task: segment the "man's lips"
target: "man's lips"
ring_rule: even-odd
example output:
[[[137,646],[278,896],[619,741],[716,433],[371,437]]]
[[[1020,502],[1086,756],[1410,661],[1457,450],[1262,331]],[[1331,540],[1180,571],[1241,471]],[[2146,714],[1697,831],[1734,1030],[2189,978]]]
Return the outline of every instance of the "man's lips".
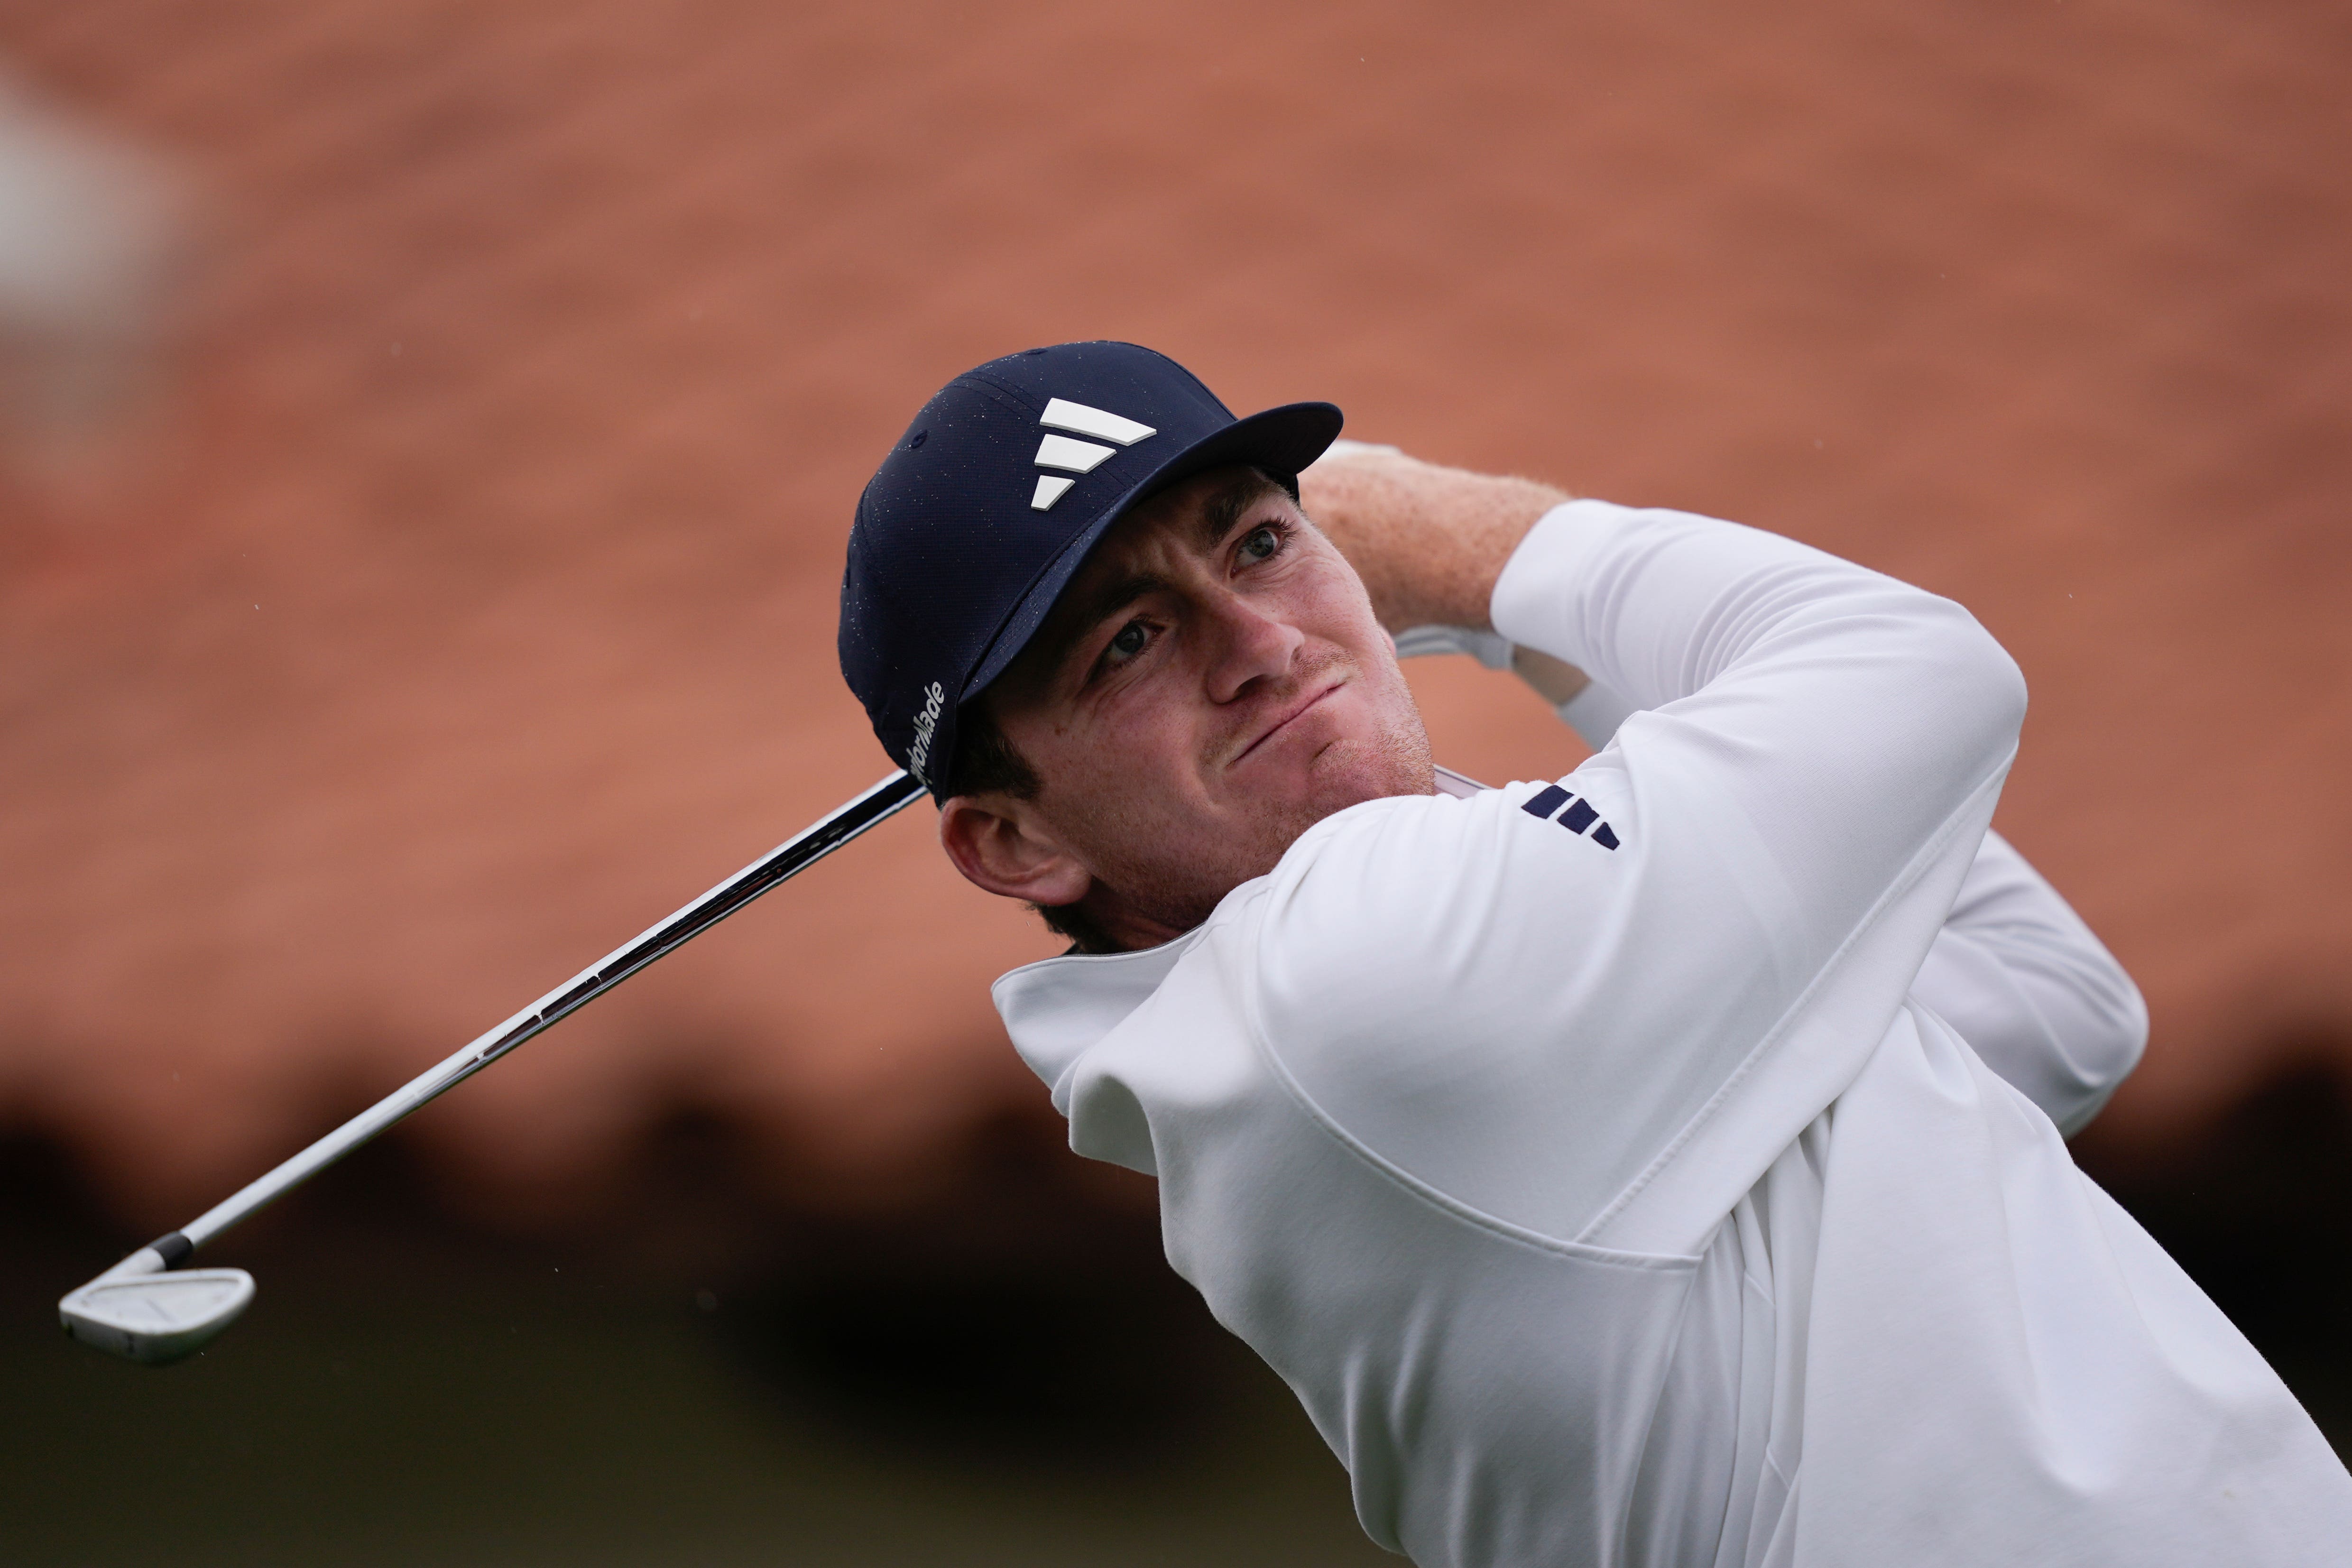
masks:
[[[1304,694],[1235,756],[1227,766],[1236,766],[1260,747],[1347,683],[1343,678],[1331,680]]]

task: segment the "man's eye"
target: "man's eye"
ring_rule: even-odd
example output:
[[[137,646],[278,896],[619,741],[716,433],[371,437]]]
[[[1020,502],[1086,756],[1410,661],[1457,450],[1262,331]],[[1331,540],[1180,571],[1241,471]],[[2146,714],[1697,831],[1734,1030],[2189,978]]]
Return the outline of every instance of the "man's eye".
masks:
[[[1242,542],[1239,550],[1244,560],[1253,563],[1263,562],[1279,552],[1283,542],[1280,531],[1270,526],[1263,526],[1250,532]]]
[[[1107,652],[1114,661],[1123,661],[1133,658],[1142,650],[1149,639],[1149,635],[1141,621],[1128,622],[1109,641]]]

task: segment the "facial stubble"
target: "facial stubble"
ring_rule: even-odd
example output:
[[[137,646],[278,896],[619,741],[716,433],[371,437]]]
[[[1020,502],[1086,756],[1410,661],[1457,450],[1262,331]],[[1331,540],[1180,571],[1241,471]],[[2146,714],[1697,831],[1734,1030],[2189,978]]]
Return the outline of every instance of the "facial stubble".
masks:
[[[1392,659],[1381,669],[1368,670],[1336,651],[1333,658],[1286,684],[1293,693],[1325,684],[1336,674],[1381,683],[1388,721],[1366,732],[1336,739],[1306,763],[1316,781],[1305,793],[1256,803],[1235,799],[1224,821],[1230,830],[1222,853],[1171,852],[1169,826],[1124,791],[1109,791],[1094,802],[1052,802],[1065,836],[1087,866],[1095,884],[1080,903],[1107,925],[1128,923],[1123,915],[1171,932],[1188,931],[1205,921],[1233,889],[1270,872],[1301,835],[1331,815],[1371,799],[1433,793],[1432,755],[1423,721]],[[1222,767],[1233,753],[1230,737],[1221,737],[1203,747],[1203,775]]]

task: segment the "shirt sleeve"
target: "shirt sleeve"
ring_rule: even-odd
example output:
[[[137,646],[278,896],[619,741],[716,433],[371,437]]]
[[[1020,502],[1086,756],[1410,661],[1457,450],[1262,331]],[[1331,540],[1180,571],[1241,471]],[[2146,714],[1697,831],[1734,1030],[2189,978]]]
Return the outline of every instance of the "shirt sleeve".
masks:
[[[1995,1072],[2034,1101],[2069,1138],[2089,1123],[2140,1060],[2148,1033],[2145,1004],[2130,977],[2057,891],[1998,833],[1987,833],[1955,905],[1915,981],[1913,995],[1952,1025]],[[1599,680],[1590,680],[1575,698],[1555,710],[1593,751],[1603,749],[1633,710]]]
[[[1999,834],[1987,833],[1953,908],[1914,982],[1913,995],[1951,1025],[1992,1070],[2035,1102],[2068,1137],[2089,1122],[2137,1063],[2146,1044],[2148,1015],[2131,978],[2057,891]]]
[[[1370,1157],[1473,1209],[1559,1239],[1643,1252],[1694,1252],[1742,1192],[1853,1081],[1895,1016],[1983,838],[2023,713],[2023,686],[2012,661],[1959,605],[1777,536],[1686,514],[1578,500],[1539,521],[1502,574],[1492,606],[1499,633],[1581,668],[1631,707],[1610,747],[1554,784],[1517,784],[1478,798],[1374,802],[1318,824],[1286,857],[1259,908],[1258,1029],[1297,1093]]]

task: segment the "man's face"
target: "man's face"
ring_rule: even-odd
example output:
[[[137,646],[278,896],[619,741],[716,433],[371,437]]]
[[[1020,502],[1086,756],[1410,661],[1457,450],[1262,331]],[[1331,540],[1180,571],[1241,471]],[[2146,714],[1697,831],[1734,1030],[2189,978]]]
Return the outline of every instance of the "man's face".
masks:
[[[1096,547],[1036,637],[985,697],[1003,733],[1043,782],[1034,800],[960,796],[942,818],[943,837],[964,874],[986,888],[1048,904],[1085,901],[1128,947],[1165,940],[1201,922],[1231,888],[1268,871],[1302,831],[1328,815],[1365,800],[1433,790],[1430,751],[1419,713],[1357,574],[1281,489],[1248,468],[1202,474],[1138,506]],[[956,823],[957,805],[978,806],[987,821]]]

